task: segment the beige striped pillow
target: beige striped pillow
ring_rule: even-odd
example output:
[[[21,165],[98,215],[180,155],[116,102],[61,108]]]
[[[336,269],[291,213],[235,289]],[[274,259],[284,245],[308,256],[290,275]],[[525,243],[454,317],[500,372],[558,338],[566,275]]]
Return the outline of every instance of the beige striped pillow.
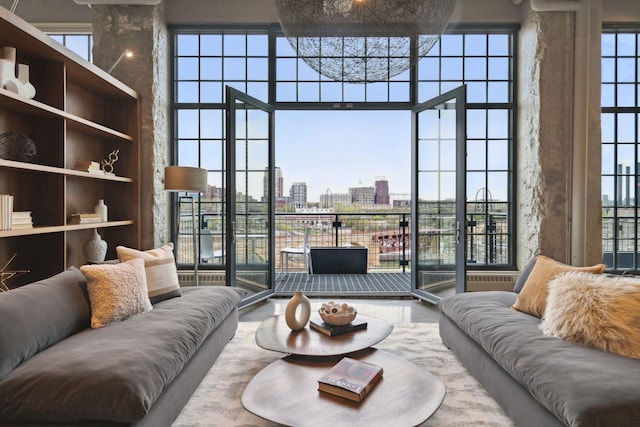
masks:
[[[145,251],[141,251],[121,246],[116,246],[116,252],[121,263],[136,258],[142,258],[145,263],[145,269],[149,298],[152,304],[171,298],[181,296],[181,291],[173,251],[173,243],[168,243],[158,248]]]

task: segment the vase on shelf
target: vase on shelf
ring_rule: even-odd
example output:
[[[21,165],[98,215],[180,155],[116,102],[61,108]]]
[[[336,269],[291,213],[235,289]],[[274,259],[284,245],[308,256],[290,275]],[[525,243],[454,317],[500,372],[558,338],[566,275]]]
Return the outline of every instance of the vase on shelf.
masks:
[[[105,204],[103,199],[99,199],[97,204],[95,205],[94,209],[94,213],[99,214],[100,216],[101,222],[107,222],[108,220],[108,208]]]
[[[0,87],[11,92],[21,95],[30,99],[34,98],[36,93],[35,87],[29,81],[29,65],[16,63],[16,48],[5,46],[0,54]],[[16,64],[18,70],[18,74],[16,77]]]
[[[304,328],[308,322],[310,317],[310,300],[300,291],[295,291],[294,295],[288,303],[285,312],[285,320],[289,328],[290,328],[294,331],[300,330]],[[298,308],[300,308],[299,313],[299,317],[298,314]]]
[[[107,249],[107,242],[103,240],[95,228],[94,227],[93,233],[90,239],[85,243],[84,248],[85,257],[88,263],[100,263],[104,261],[106,255]]]

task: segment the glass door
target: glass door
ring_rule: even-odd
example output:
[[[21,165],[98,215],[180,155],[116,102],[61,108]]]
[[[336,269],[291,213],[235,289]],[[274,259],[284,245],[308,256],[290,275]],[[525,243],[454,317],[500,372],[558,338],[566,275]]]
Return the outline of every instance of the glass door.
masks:
[[[273,264],[274,242],[273,236],[274,228],[274,180],[273,176],[274,150],[274,108],[231,87],[226,87],[226,93],[226,217],[227,260],[226,271],[226,285],[245,289],[249,293],[240,306],[244,306],[267,297],[273,293],[274,268]]]
[[[466,87],[462,86],[413,108],[412,113],[412,233],[412,294],[431,303],[437,303],[443,296],[466,291],[465,231],[466,189],[465,171],[466,167]]]

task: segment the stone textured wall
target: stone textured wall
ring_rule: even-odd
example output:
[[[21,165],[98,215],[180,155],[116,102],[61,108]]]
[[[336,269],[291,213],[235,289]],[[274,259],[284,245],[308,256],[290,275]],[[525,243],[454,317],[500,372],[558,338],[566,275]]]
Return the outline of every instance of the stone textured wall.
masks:
[[[169,216],[168,195],[163,188],[164,168],[169,158],[170,130],[169,56],[168,33],[164,18],[164,7],[162,3],[158,6],[93,6],[94,49],[94,63],[107,71],[125,49],[134,51],[134,58],[123,59],[113,71],[112,75],[138,92],[141,98],[141,133],[140,137],[141,155],[141,195],[142,249],[149,249],[167,241],[169,234]]]
[[[572,115],[573,23],[573,14],[564,12],[540,13],[530,11],[522,24],[518,44],[518,142],[516,161],[517,178],[517,263],[521,268],[531,256],[540,252],[564,262],[569,262],[570,248],[572,128],[573,119]]]

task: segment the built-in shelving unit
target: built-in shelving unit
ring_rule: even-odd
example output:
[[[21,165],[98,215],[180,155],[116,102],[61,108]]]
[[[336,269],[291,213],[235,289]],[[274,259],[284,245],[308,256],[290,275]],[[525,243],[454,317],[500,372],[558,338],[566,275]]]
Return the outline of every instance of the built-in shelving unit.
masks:
[[[117,244],[138,248],[141,240],[140,213],[139,98],[137,93],[102,70],[79,57],[6,9],[0,7],[0,47],[16,47],[17,63],[29,65],[30,81],[37,90],[32,100],[0,87],[0,133],[17,132],[24,134],[35,142],[37,154],[34,160],[26,162],[0,158],[0,194],[13,194],[15,211],[32,211],[34,228],[0,231],[0,266],[14,254],[18,254],[10,266],[10,270],[30,270],[27,274],[8,282],[9,286],[14,287],[53,275],[73,265],[79,266],[87,262],[82,248],[96,227],[109,246],[107,258],[114,258]],[[91,212],[98,199],[104,199],[109,209],[109,221],[93,224],[68,224],[72,213]],[[114,165],[114,175],[100,175],[74,169],[77,161],[101,161],[119,149],[118,160]]]

